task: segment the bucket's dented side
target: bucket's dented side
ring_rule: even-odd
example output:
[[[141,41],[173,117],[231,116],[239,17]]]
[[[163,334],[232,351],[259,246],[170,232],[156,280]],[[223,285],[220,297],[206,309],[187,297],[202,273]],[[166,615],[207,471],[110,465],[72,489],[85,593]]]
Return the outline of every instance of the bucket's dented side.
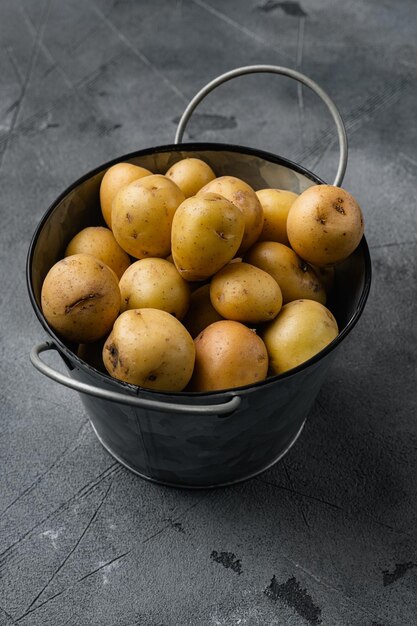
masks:
[[[72,381],[89,386],[90,394],[81,396],[97,436],[110,453],[129,468],[148,479],[176,486],[193,487],[219,486],[244,480],[264,470],[284,455],[297,438],[339,346],[361,315],[370,288],[371,268],[368,248],[364,238],[353,255],[336,268],[335,286],[329,305],[338,322],[340,332],[338,337],[318,355],[292,371],[237,390],[204,394],[180,393],[162,393],[139,389],[113,379],[88,365],[76,356],[76,346],[64,343],[47,324],[40,307],[40,295],[42,283],[50,267],[61,258],[68,242],[78,231],[87,226],[100,224],[99,185],[106,169],[115,162],[129,161],[147,168],[156,173],[164,173],[175,161],[192,156],[205,160],[218,175],[233,175],[243,179],[256,189],[269,187],[282,188],[300,193],[310,186],[323,182],[303,168],[277,156],[253,149],[219,144],[188,144],[149,149],[121,157],[88,174],[65,191],[49,209],[35,232],[28,255],[27,276],[29,293],[35,312],[66,363]],[[224,406],[234,401],[236,409],[230,413],[216,414],[210,405]],[[96,397],[97,389],[118,393],[116,401]],[[120,399],[135,396],[147,407],[130,407]]]

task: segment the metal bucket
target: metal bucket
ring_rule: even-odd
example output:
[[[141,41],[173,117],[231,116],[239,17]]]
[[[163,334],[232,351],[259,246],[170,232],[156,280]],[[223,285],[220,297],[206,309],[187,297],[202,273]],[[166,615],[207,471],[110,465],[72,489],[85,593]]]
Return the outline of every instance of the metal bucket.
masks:
[[[41,311],[40,300],[42,283],[50,267],[61,258],[68,242],[81,228],[102,223],[99,201],[99,184],[108,167],[120,161],[128,161],[145,167],[156,173],[164,173],[175,161],[190,156],[200,158],[209,164],[217,174],[241,177],[256,189],[268,187],[284,188],[299,193],[312,185],[324,182],[304,168],[276,155],[245,147],[212,143],[176,143],[124,155],[88,173],[62,193],[45,214],[35,232],[29,249],[27,263],[27,281],[29,294],[35,313],[52,340],[34,347],[31,353],[32,363],[37,369],[57,382],[79,391],[97,437],[110,454],[131,470],[144,478],[171,486],[194,488],[230,485],[257,475],[276,463],[290,448],[301,433],[305,420],[339,347],[360,317],[370,289],[371,265],[368,247],[364,237],[355,252],[336,268],[335,285],[329,305],[339,324],[340,333],[336,339],[316,356],[293,370],[252,385],[221,392],[199,393],[184,392],[176,393],[156,392],[118,381],[90,366],[76,355],[76,346],[64,342],[47,323]],[[294,70],[273,66],[253,66],[234,70],[214,80],[197,94],[185,111],[177,131],[176,141],[180,142],[187,121],[198,102],[217,85],[238,75],[256,72],[269,72],[291,76],[313,89],[326,103],[337,125],[341,153],[335,184],[340,185],[346,167],[347,149],[343,124],[335,106],[324,92],[310,79]],[[58,351],[67,367],[69,375],[58,372],[41,360],[40,354],[49,350]]]

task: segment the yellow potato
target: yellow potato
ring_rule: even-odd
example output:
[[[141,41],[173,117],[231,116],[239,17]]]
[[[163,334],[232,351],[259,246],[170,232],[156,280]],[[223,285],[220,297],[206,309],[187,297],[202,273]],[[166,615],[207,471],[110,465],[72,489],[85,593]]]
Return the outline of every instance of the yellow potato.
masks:
[[[111,220],[112,202],[117,192],[123,187],[138,179],[153,174],[149,170],[133,164],[121,162],[111,166],[106,172],[102,180],[100,187],[100,202],[103,216],[106,223],[110,229],[112,225]]]
[[[115,323],[112,331],[105,343],[103,350],[103,362],[110,375],[120,380],[143,387],[161,391],[182,391],[188,383],[193,371],[195,356],[195,350],[194,343],[189,333],[177,319],[165,311],[151,308],[143,308],[126,311],[119,316]]]
[[[175,266],[166,259],[158,258],[147,258],[134,262],[124,273],[119,284],[122,299],[121,306],[121,312],[129,309],[152,308],[166,311],[181,321],[188,309],[190,300],[190,288],[188,284],[180,275]]]
[[[307,263],[303,260],[289,247],[277,242],[257,242],[249,251],[245,258],[245,261],[269,273],[276,281],[280,287],[284,303],[303,298],[315,300],[323,304],[326,304],[326,293],[317,275]]]
[[[210,296],[212,304],[219,314],[226,319],[249,323],[257,323],[272,320],[278,313],[282,305],[282,296],[280,288],[274,278],[266,272],[248,263],[241,262],[239,263],[230,263],[218,272],[212,279],[210,285]]]
[[[235,321],[224,320],[213,323],[200,333],[195,340],[196,355],[194,372],[190,385],[192,391],[211,391],[238,387],[255,383],[265,379],[268,369],[268,358],[266,348],[262,340],[251,330],[242,324]]]
[[[245,182],[235,177],[229,176],[223,176],[215,179],[206,185],[199,191],[198,195],[205,193],[214,193],[219,194],[224,197],[238,207],[243,214],[245,223],[244,233],[238,253],[241,254],[250,248],[257,240],[262,230],[264,218],[262,208],[255,191]]]
[[[281,311],[274,321],[268,324],[261,334],[266,346],[269,355],[270,373],[275,374],[280,374],[300,365],[317,354],[336,338],[338,334],[337,322],[331,312],[323,305],[315,301],[304,299],[293,301],[283,306]]]
[[[244,229],[244,219],[240,210],[233,204],[220,195],[208,193],[186,199],[178,208],[173,219],[172,230],[172,253],[175,264],[182,277],[190,281],[204,280],[214,274],[233,258],[241,243]]]
[[[186,198],[194,196],[201,188],[215,178],[215,174],[208,164],[201,160],[196,158],[185,158],[171,166],[165,175],[173,181],[182,191]]]
[[[66,248],[64,257],[79,253],[90,254],[100,260],[113,270],[119,280],[130,264],[130,259],[126,252],[121,248],[115,239],[111,230],[103,227],[87,227],[74,236]]]
[[[287,220],[287,232],[291,246],[300,257],[314,265],[332,265],[340,262],[347,258],[357,247],[362,237],[364,230],[364,224],[361,210],[355,199],[346,190],[330,185],[315,185],[303,192],[295,201],[290,209]]]
[[[264,220],[263,229],[257,241],[274,241],[288,245],[287,227],[286,229],[287,218],[290,208],[298,195],[290,191],[277,189],[268,189],[257,190],[256,194],[261,204],[263,210]]]
[[[176,209],[184,201],[184,196],[180,189],[170,180],[162,175],[150,175],[134,182],[121,189],[114,198],[112,209],[112,227],[115,238],[121,247],[129,254],[136,258],[141,259],[147,257],[166,257],[170,254],[171,244],[171,230],[172,222]]]
[[[42,310],[47,321],[55,331],[67,340],[78,343],[88,343],[96,341],[109,332],[119,312],[121,300],[117,277],[113,271],[103,263],[92,256],[87,254],[77,254],[65,258],[55,264],[49,271],[43,283],[41,295]]]
[[[191,294],[190,305],[187,313],[182,322],[194,339],[204,329],[211,324],[224,318],[214,309],[210,299],[210,284],[205,284],[197,289]]]

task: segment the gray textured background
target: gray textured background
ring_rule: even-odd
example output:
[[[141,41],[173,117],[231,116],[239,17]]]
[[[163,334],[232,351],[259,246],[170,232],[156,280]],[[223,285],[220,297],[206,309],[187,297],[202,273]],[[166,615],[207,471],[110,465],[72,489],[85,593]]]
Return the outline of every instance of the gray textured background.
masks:
[[[0,0],[0,57],[1,321],[0,626],[140,626],[250,626],[289,625],[410,626],[417,623],[417,480],[417,437],[415,392],[416,336],[416,205],[417,171],[416,78],[417,54],[414,0],[301,0],[301,4],[271,0],[92,0],[15,0]],[[95,439],[77,395],[40,376],[28,363],[29,348],[45,338],[26,295],[24,264],[30,237],[49,204],[76,178],[103,162],[133,150],[171,142],[184,105],[204,83],[230,68],[255,62],[295,66],[316,80],[337,102],[346,123],[351,148],[345,185],[363,205],[375,276],[366,312],[342,349],[297,444],[280,464],[256,479],[236,487],[209,492],[179,491],[145,483],[114,462]],[[284,78],[250,75],[221,87],[197,111],[186,139],[239,143],[272,151],[300,162],[330,182],[336,170],[337,150],[330,118],[315,96]]]

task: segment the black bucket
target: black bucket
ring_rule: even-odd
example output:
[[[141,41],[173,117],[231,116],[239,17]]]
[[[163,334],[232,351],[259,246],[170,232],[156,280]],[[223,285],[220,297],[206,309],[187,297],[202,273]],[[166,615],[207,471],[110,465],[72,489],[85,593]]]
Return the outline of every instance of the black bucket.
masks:
[[[368,247],[364,237],[354,253],[336,268],[334,288],[330,307],[337,320],[340,331],[336,339],[312,359],[288,372],[248,386],[220,392],[200,393],[183,392],[173,393],[151,391],[116,380],[89,365],[77,356],[75,346],[63,341],[46,322],[40,304],[42,283],[51,266],[61,259],[69,240],[83,228],[102,223],[99,196],[100,182],[106,170],[115,163],[128,161],[163,175],[174,162],[187,157],[200,158],[210,165],[217,176],[232,175],[243,179],[256,189],[274,187],[300,193],[310,186],[324,182],[304,168],[276,155],[245,147],[212,143],[166,145],[124,155],[88,173],[62,193],[44,215],[33,236],[27,258],[27,281],[30,298],[36,314],[52,341],[33,347],[31,361],[41,372],[58,382],[79,391],[95,433],[105,448],[121,463],[144,478],[176,487],[202,488],[233,484],[257,475],[277,462],[290,448],[301,433],[305,420],[339,347],[361,315],[370,289],[371,265]],[[333,104],[316,84],[294,70],[272,66],[255,66],[235,70],[207,85],[191,102],[180,123],[176,139],[181,138],[185,124],[197,103],[218,84],[240,74],[264,71],[288,75],[308,85],[325,100],[338,126],[341,155],[336,183],[340,185],[346,164],[346,146],[343,125]],[[69,375],[58,372],[40,359],[40,352],[57,349],[67,367]]]

